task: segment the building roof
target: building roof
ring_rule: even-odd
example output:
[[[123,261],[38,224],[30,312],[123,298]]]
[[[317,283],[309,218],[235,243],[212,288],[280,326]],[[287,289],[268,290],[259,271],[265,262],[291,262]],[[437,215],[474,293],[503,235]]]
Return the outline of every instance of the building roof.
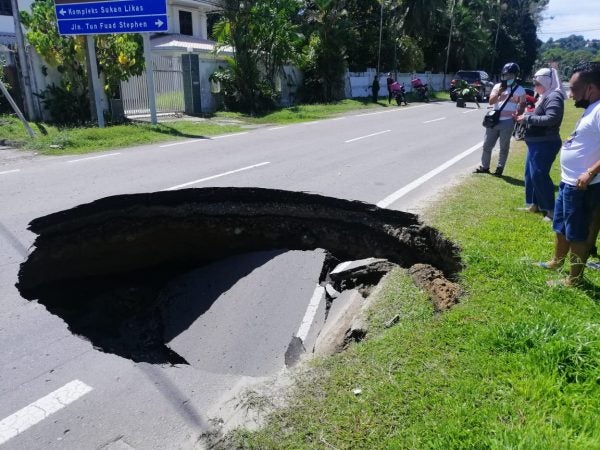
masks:
[[[156,51],[165,50],[171,51],[176,50],[185,52],[206,53],[213,51],[216,45],[215,41],[204,39],[197,37],[179,34],[166,34],[151,37],[152,49]],[[231,53],[231,49],[225,48],[224,53]]]
[[[16,37],[14,33],[0,32],[0,44],[5,45],[3,46],[14,47],[16,44]]]

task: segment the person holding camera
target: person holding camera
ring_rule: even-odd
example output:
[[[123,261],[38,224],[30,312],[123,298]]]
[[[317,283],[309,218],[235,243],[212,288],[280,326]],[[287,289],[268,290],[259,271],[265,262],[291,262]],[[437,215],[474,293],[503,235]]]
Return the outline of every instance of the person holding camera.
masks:
[[[489,98],[489,104],[493,106],[493,112],[489,113],[484,122],[486,129],[481,159],[481,165],[475,169],[474,173],[490,173],[491,154],[496,142],[500,139],[500,149],[497,167],[494,173],[495,176],[502,176],[505,164],[508,156],[513,127],[513,117],[522,114],[526,105],[526,93],[523,87],[518,84],[517,78],[520,72],[520,67],[516,63],[510,62],[503,66],[501,73],[501,82],[496,84],[493,88]]]

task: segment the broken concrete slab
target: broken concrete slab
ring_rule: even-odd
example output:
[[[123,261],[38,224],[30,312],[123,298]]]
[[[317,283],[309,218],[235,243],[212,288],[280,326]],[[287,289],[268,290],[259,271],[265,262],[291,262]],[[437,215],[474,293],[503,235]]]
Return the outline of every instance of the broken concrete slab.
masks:
[[[325,256],[324,250],[310,251],[267,251],[250,253],[229,258],[192,271],[172,281],[160,294],[160,305],[165,345],[182,357],[191,365],[212,372],[257,376],[267,376],[285,367],[284,357],[290,342],[290,336],[295,333],[306,311],[306,305],[318,283]],[[303,298],[305,303],[285,301],[290,298]]]
[[[335,289],[339,291],[361,287],[375,286],[385,274],[397,266],[385,259],[368,258],[362,260],[354,261],[350,261],[340,264],[328,275]]]
[[[357,290],[348,290],[341,293],[341,295],[332,302],[326,321],[318,337],[314,346],[313,353],[319,356],[325,356],[334,354],[339,352],[346,348],[350,340],[354,339],[352,334],[353,326],[362,309],[364,298]]]

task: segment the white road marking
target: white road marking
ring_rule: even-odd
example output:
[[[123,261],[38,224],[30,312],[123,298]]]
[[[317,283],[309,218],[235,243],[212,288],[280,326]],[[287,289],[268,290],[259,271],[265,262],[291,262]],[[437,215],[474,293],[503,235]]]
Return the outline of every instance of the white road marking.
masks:
[[[71,403],[93,390],[93,388],[78,380],[74,380],[62,387],[42,398],[38,400],[0,421],[0,445],[25,431],[32,426],[47,418],[54,413],[62,409]]]
[[[383,114],[392,112],[396,111],[396,109],[392,109],[392,110],[379,111],[377,112],[365,113],[354,115],[354,117],[361,117],[375,115]]]
[[[399,108],[401,107],[396,107],[388,110],[376,112],[358,114],[347,117],[359,117],[375,115],[388,113],[411,110],[416,108],[428,106],[430,104],[421,104],[421,105]]]
[[[271,131],[278,130],[290,127],[288,126],[280,126],[276,127],[268,128],[267,131]]]
[[[189,140],[167,144],[159,146],[159,148],[165,148],[182,145],[190,144],[200,142],[207,142],[212,140],[221,139],[242,135],[248,134],[248,132],[242,132],[240,133],[236,133],[218,136],[210,138],[202,138]]]
[[[217,140],[215,139],[224,139],[237,136],[244,135],[248,134],[248,132],[239,132],[241,133],[236,133],[224,135],[216,136],[211,139]]]
[[[158,147],[160,148],[165,148],[182,145],[198,142],[204,141],[208,141],[211,139],[205,138],[203,139],[197,139],[184,141],[168,144],[162,145]]]
[[[434,169],[410,183],[377,203],[377,206],[381,208],[386,208],[408,193],[415,189],[427,181],[462,159],[474,152],[482,147],[483,142],[479,142],[479,143],[468,149]]]
[[[302,122],[299,124],[304,125],[311,125],[320,123],[322,121],[309,121],[307,122]]]
[[[445,117],[441,117],[443,118],[439,118],[435,119],[422,122],[424,124],[435,122],[439,121],[444,120],[447,118]]]
[[[165,191],[170,191],[175,190],[192,185],[202,183],[202,182],[218,178],[240,172],[263,166],[270,164],[270,162],[263,162],[258,164],[253,165],[230,171],[215,175],[200,179],[178,185],[168,188],[162,190]]]
[[[344,120],[347,118],[345,117],[336,117],[338,118],[333,118],[329,120],[335,121]]]
[[[106,154],[98,156],[89,157],[72,160],[66,161],[68,163],[74,163],[84,161],[99,159],[109,157],[120,155],[122,153],[109,153],[111,154]]]
[[[324,300],[324,296],[325,288],[317,284],[312,296],[296,336],[304,342],[306,340],[315,316],[320,304]]]
[[[353,142],[367,138],[391,132],[391,130],[385,130],[383,131],[382,131],[359,137],[352,139],[344,141],[345,143],[349,143]]]
[[[479,111],[479,109],[470,109],[470,110],[462,112],[462,114],[466,114],[474,112]]]
[[[3,175],[12,173],[16,173],[22,171],[19,169],[12,169],[14,170],[9,170],[0,172],[0,175]]]

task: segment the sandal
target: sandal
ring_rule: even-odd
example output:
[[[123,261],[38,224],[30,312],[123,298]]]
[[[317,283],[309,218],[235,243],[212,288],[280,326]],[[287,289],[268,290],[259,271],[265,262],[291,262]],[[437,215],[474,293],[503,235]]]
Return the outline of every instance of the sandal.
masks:
[[[553,265],[549,262],[537,262],[533,263],[534,266],[549,270],[557,270],[563,265]]]

